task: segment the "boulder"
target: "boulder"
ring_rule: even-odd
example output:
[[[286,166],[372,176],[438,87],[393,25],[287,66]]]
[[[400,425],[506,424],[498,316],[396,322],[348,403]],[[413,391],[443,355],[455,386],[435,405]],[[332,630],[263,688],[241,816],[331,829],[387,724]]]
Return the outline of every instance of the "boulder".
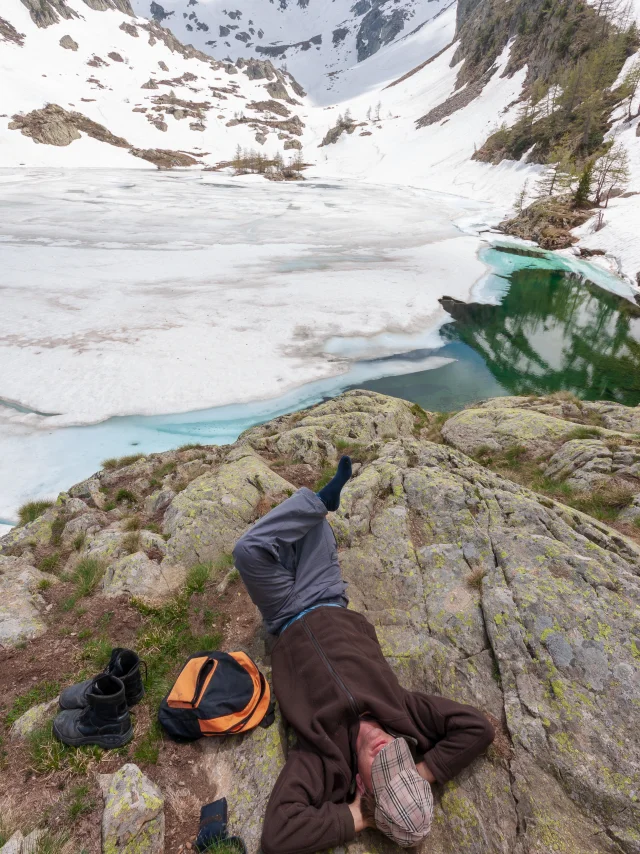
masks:
[[[0,850],[0,854],[38,854],[38,842],[43,835],[43,831],[36,829],[25,837],[21,831],[17,831],[5,844]]]
[[[34,546],[34,547],[47,545],[50,541],[52,531],[51,524],[58,514],[58,508],[51,507],[33,521],[24,526],[17,526],[11,529],[0,541],[0,554],[7,554],[16,547]]]
[[[63,542],[66,545],[73,543],[77,536],[84,534],[88,536],[97,534],[105,525],[109,523],[109,519],[105,513],[97,510],[93,510],[89,511],[87,507],[88,511],[72,519],[65,525],[62,536]]]
[[[228,456],[226,464],[215,472],[198,477],[176,496],[165,514],[163,528],[170,537],[167,544],[167,554],[169,562],[189,566],[197,563],[215,560],[223,554],[231,552],[236,540],[256,518],[256,508],[262,496],[266,493],[285,494],[292,486],[272,471],[264,461],[248,447],[241,447]]]
[[[486,449],[496,452],[504,451],[517,444],[523,445],[533,456],[553,452],[559,443],[575,429],[575,424],[531,410],[501,407],[496,409],[468,409],[458,413],[447,420],[442,429],[442,435],[448,443],[467,454],[474,455],[481,449]]]
[[[38,591],[40,582],[58,583],[56,577],[42,572],[24,562],[21,558],[0,556],[0,646],[13,646],[22,641],[33,638],[43,633],[47,629],[40,616],[46,604]]]
[[[11,739],[22,739],[26,738],[33,732],[43,727],[58,712],[58,699],[57,697],[49,701],[39,704],[31,708],[13,723],[10,732]]]
[[[156,785],[144,775],[136,765],[127,763],[117,773],[98,776],[105,803],[102,821],[102,854],[163,854],[165,826],[164,809],[164,798]]]
[[[184,567],[167,561],[160,563],[152,560],[142,551],[121,558],[110,564],[105,573],[103,584],[104,594],[109,597],[125,595],[151,603],[159,602],[179,590],[184,582],[186,574]]]
[[[583,490],[592,489],[597,483],[607,479],[612,473],[612,463],[613,455],[610,449],[601,440],[571,440],[564,443],[561,447],[550,459],[545,470],[545,475],[553,479],[564,480],[572,487]]]
[[[69,35],[65,35],[60,39],[59,43],[62,48],[77,51],[79,46],[77,42]]]
[[[640,518],[640,492],[633,497],[633,498],[630,504],[622,510],[618,518],[622,522],[637,523]]]

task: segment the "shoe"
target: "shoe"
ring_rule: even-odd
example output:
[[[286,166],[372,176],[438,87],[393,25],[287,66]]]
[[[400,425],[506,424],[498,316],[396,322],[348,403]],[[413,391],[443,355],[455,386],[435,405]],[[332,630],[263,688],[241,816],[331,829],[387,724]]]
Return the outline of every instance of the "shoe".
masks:
[[[53,721],[53,733],[62,742],[71,746],[96,745],[106,749],[121,748],[133,738],[134,733],[127,704],[124,685],[121,679],[109,674],[103,674],[94,679],[85,694],[87,704],[84,708],[61,711]]]
[[[140,670],[140,665],[144,663],[134,651],[124,648],[116,648],[112,650],[110,661],[102,673],[118,677],[124,684],[127,706],[131,708],[141,701],[145,693]],[[59,697],[59,705],[62,710],[79,709],[86,707],[87,703],[87,693],[96,678],[94,677],[65,689]]]

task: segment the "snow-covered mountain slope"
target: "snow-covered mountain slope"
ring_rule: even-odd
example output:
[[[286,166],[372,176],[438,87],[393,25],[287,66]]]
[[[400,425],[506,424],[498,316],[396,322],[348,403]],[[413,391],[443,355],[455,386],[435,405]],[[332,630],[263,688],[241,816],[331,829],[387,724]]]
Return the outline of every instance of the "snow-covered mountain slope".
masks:
[[[240,56],[270,58],[279,64],[285,63],[290,70],[314,96],[322,97],[332,76],[366,59],[408,33],[421,27],[439,13],[452,0],[312,0],[210,0],[132,0],[137,14],[154,18],[168,26],[182,39],[218,56],[234,59]]]
[[[305,112],[303,91],[292,77],[274,68],[269,60],[222,62],[183,44],[155,22],[134,17],[126,0],[24,0],[37,8],[32,14],[20,0],[3,0],[0,13],[0,166],[125,166],[211,164],[231,158],[238,143],[243,147],[264,145],[269,154],[300,147]],[[158,149],[183,153],[165,156],[144,153]],[[58,106],[38,113],[48,104]]]
[[[373,0],[238,0],[238,9],[218,0],[167,0],[161,5],[149,0],[133,0],[135,11],[160,17],[167,30],[155,20],[134,17],[128,0],[4,0],[0,14],[0,166],[122,166],[212,164],[231,158],[237,145],[288,155],[301,147],[310,176],[348,177],[373,183],[403,184],[432,189],[490,203],[482,223],[464,221],[461,226],[478,230],[508,217],[526,180],[531,192],[544,167],[527,162],[527,155],[495,165],[471,158],[500,126],[512,127],[520,114],[529,69],[523,58],[523,43],[503,29],[487,69],[474,70],[468,29],[475,16],[503,7],[482,0],[400,0],[396,3]],[[631,177],[626,197],[612,199],[604,215],[604,229],[594,232],[595,218],[582,227],[582,244],[609,252],[607,261],[633,282],[640,268],[640,244],[632,237],[640,212],[640,144],[637,118],[629,121],[620,112],[608,132],[622,141],[629,153]],[[197,44],[185,48],[172,32]],[[307,97],[297,80],[310,89]],[[526,6],[538,0],[517,0]]]

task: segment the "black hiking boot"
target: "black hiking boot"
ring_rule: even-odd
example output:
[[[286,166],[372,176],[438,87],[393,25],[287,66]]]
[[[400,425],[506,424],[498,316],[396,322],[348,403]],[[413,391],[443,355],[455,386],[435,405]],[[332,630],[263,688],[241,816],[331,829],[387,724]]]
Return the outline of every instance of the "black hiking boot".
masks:
[[[109,674],[103,674],[95,678],[86,692],[87,705],[83,708],[60,711],[53,723],[53,732],[60,741],[71,746],[96,745],[106,749],[120,748],[132,739],[134,734],[125,696],[125,689],[121,679]]]
[[[127,705],[130,709],[144,697],[144,687],[140,671],[141,662],[138,656],[134,651],[124,648],[114,648],[111,654],[111,658],[103,673],[118,677],[124,685]],[[87,693],[96,678],[96,676],[63,690],[59,698],[59,705],[62,710],[79,709],[87,706]]]

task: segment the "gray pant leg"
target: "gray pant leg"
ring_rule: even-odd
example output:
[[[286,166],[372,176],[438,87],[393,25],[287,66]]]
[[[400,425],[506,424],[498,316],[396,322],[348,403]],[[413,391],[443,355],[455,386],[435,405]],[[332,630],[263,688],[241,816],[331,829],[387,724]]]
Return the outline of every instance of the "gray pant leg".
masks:
[[[327,510],[321,500],[309,489],[302,488],[259,520],[240,538],[233,552],[235,563],[253,601],[260,610],[269,632],[276,632],[290,619],[302,610],[321,601],[329,600],[347,602],[344,593],[346,586],[341,577],[334,534],[326,520]]]

